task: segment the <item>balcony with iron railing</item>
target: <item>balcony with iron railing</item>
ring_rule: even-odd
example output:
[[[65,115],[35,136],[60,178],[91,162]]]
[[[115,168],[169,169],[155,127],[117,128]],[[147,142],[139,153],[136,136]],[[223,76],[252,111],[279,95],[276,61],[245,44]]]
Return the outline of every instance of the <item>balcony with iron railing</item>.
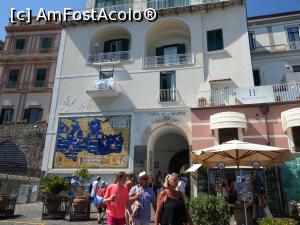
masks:
[[[178,90],[176,89],[160,89],[159,94],[159,101],[163,103],[164,102],[174,102],[178,100]]]
[[[169,66],[191,65],[194,64],[194,54],[192,53],[186,53],[182,54],[171,55],[155,56],[149,56],[144,58],[144,63],[143,61],[144,68],[153,68]]]
[[[119,63],[122,61],[132,60],[131,59],[131,51],[117,51],[119,52],[115,52],[97,53],[90,53],[88,57],[87,64],[106,64],[115,63]]]
[[[264,103],[287,102],[293,102],[300,101],[300,85],[299,81],[294,83],[290,83],[271,85],[260,86],[245,88],[238,88],[222,89],[207,91],[202,91],[196,95],[196,107],[202,108],[209,107],[216,107],[233,105],[254,104]]]

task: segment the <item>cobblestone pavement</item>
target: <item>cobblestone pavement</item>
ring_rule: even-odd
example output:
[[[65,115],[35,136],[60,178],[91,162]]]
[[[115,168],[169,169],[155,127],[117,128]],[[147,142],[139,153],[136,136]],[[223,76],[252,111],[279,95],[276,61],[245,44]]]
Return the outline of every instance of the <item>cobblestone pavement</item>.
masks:
[[[41,219],[42,211],[42,203],[29,203],[31,204],[26,204],[16,205],[15,211],[15,215],[13,218],[5,219],[0,220],[0,225],[90,225],[97,224],[97,209],[94,207],[92,207],[90,217],[91,215],[91,220],[89,221],[71,221],[73,222],[68,221],[68,217],[67,215],[66,220],[43,220]]]

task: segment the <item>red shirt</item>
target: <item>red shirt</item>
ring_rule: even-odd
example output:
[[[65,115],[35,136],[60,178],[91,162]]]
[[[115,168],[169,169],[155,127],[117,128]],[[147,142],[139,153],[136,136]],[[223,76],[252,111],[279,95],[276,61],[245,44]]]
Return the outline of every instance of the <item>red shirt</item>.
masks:
[[[121,219],[125,217],[125,214],[126,204],[129,199],[129,195],[128,190],[125,186],[118,187],[120,186],[117,184],[112,184],[108,186],[108,187],[105,194],[105,199],[110,198],[114,193],[115,195],[115,196],[114,200],[108,203],[106,212],[112,217],[116,218]]]
[[[104,197],[106,192],[106,189],[108,188],[104,187],[102,189],[101,187],[98,191],[97,195],[100,197]]]

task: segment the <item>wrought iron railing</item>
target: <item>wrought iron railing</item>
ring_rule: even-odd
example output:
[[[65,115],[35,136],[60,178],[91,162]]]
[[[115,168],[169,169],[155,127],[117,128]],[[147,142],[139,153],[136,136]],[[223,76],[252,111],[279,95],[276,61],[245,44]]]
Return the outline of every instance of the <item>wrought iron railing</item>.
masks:
[[[90,53],[88,57],[88,63],[92,64],[97,63],[103,63],[116,62],[129,60],[131,57],[131,52],[129,51],[120,51],[118,52],[97,53]]]
[[[246,90],[248,88],[243,88],[221,89],[217,90],[205,91],[200,92],[197,96],[197,106],[201,108],[206,107],[214,107],[230,105],[255,104],[259,102],[261,97],[262,98],[266,97],[265,102],[287,102],[300,101],[300,85],[299,81],[294,83],[289,83],[272,85],[268,85],[250,88]],[[249,94],[246,102],[244,102],[245,96],[242,96],[240,93]],[[242,89],[247,91],[245,92],[241,92]]]
[[[178,98],[177,94],[177,90],[175,89],[161,89],[159,93],[159,98],[160,102],[168,102],[177,101]]]
[[[156,56],[149,56],[144,58],[144,68],[162,67],[165,66],[172,66],[183,65],[194,64],[194,54],[192,53],[185,53],[183,54],[170,55]]]

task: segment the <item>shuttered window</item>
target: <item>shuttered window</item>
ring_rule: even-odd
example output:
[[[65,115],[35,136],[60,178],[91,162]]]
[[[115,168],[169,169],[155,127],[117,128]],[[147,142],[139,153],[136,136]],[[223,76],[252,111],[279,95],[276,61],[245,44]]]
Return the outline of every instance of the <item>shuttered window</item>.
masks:
[[[39,68],[37,71],[36,75],[35,86],[36,87],[44,87],[47,73],[47,69],[45,68]]]
[[[24,115],[23,119],[27,121],[29,123],[33,123],[41,120],[42,118],[43,113],[43,109],[41,108],[27,108],[26,110],[25,108]]]
[[[0,124],[2,124],[6,122],[12,122],[13,120],[14,109],[10,108],[3,108],[1,111],[0,120]]]
[[[224,49],[223,37],[223,33],[222,29],[219,29],[217,30],[208,31],[207,34],[207,50],[209,51],[213,51],[220,50]]]

